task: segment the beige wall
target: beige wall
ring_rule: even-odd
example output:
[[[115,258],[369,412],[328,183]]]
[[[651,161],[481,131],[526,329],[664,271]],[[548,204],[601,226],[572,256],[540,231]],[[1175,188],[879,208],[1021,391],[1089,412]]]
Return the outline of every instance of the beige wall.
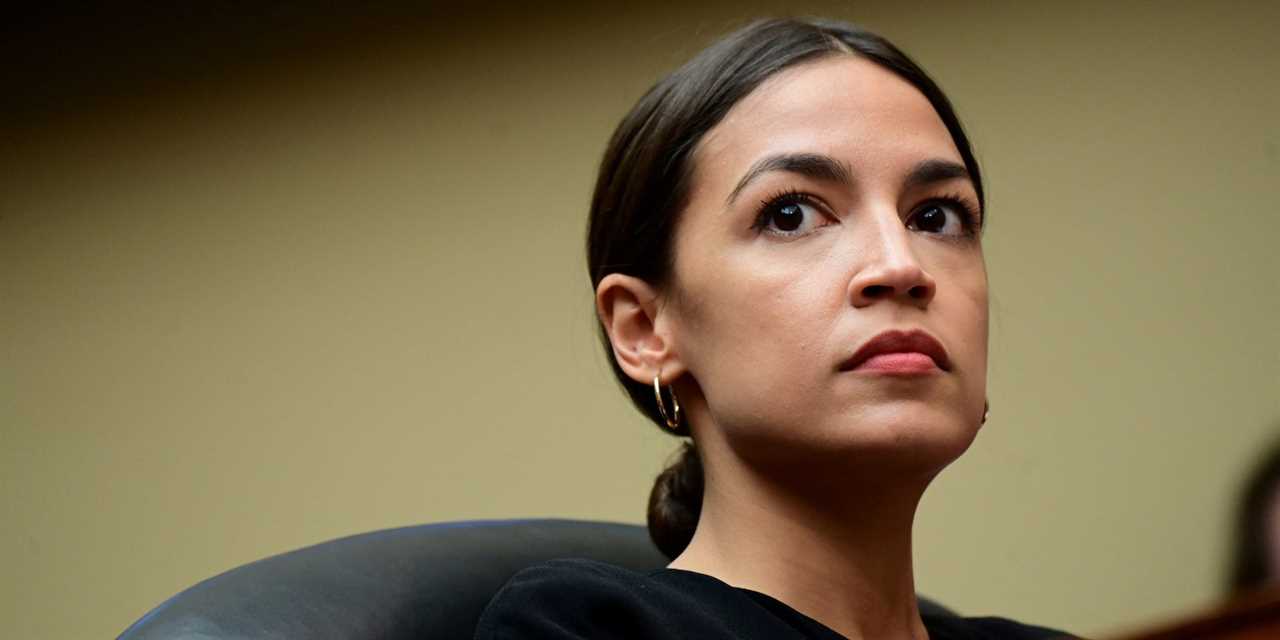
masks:
[[[674,443],[643,423],[616,390],[596,345],[580,240],[594,167],[612,126],[650,82],[737,19],[762,12],[734,3],[735,8],[651,7],[498,17],[403,25],[389,35],[263,67],[246,67],[88,106],[9,130],[0,175],[0,550],[0,636],[19,638],[110,637],[171,593],[239,563],[341,535],[389,526],[454,519],[554,516],[640,521],[650,481]],[[1222,575],[1229,507],[1240,475],[1280,422],[1280,295],[1274,187],[1280,174],[1280,59],[1270,33],[1280,19],[1276,3],[1074,7],[1071,3],[863,3],[808,4],[813,11],[860,21],[895,39],[933,71],[961,110],[989,177],[991,225],[986,243],[992,286],[991,420],[972,451],[940,477],[924,503],[917,529],[919,588],[966,613],[997,613],[1095,635],[1121,630],[1213,602]]]

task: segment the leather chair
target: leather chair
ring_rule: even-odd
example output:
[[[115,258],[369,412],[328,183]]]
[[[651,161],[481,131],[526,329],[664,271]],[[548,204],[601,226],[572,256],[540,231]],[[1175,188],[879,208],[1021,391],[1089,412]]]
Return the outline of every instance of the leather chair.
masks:
[[[429,638],[470,639],[483,608],[503,584],[519,569],[554,558],[572,557],[593,559],[644,572],[665,566],[668,560],[653,547],[643,526],[587,521],[537,519],[529,520],[473,521],[412,526],[365,533],[330,541],[253,562],[200,582],[157,606],[122,633],[118,640],[234,640],[246,639],[335,640],[419,640]],[[921,597],[922,613],[951,613],[944,608]]]

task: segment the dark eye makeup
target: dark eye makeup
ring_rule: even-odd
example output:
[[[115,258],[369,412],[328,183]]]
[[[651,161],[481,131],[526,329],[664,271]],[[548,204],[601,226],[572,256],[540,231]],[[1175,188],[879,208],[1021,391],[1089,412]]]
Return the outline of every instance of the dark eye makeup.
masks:
[[[928,198],[915,209],[906,220],[907,228],[961,238],[973,238],[981,232],[982,218],[975,203],[969,198],[957,193]],[[943,234],[947,220],[947,211],[953,212],[961,226],[957,233]]]
[[[824,207],[816,197],[795,189],[787,189],[763,200],[752,225],[752,229],[760,233],[768,233],[776,236],[791,237],[803,235],[813,229],[805,228],[818,222],[817,218],[825,215]]]
[[[830,219],[826,205],[819,199],[811,194],[790,188],[762,200],[751,227],[754,232],[785,238],[791,238],[808,234],[822,225],[822,218]],[[950,193],[926,199],[907,216],[905,223],[909,229],[955,239],[966,239],[975,237],[980,234],[982,226],[982,215],[972,199],[959,193]],[[949,233],[946,227],[953,219],[960,227]]]

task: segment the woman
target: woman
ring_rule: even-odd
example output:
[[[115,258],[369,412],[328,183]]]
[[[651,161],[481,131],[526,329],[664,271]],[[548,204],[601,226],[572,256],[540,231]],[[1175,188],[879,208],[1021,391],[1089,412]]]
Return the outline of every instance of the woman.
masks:
[[[605,154],[591,207],[588,259],[605,346],[612,352],[614,371],[638,407],[661,427],[692,439],[677,462],[659,477],[650,499],[649,531],[661,550],[673,558],[669,568],[645,575],[589,561],[557,561],[520,572],[489,605],[476,638],[971,638],[1040,638],[1061,634],[1004,620],[920,616],[912,578],[911,529],[917,503],[932,478],[970,445],[986,415],[987,281],[980,240],[984,200],[978,165],[949,102],[922,70],[884,39],[844,24],[780,19],[755,23],[717,42],[654,87],[621,122]]]

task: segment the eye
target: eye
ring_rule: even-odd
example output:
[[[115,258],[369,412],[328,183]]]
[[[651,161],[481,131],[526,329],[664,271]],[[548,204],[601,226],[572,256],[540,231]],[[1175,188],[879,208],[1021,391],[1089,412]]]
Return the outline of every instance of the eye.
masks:
[[[906,226],[911,229],[944,236],[962,237],[976,235],[980,224],[977,215],[970,206],[959,199],[950,197],[930,200],[916,210],[906,221]]]
[[[792,237],[805,235],[830,222],[810,195],[792,191],[781,194],[763,202],[762,207],[753,226],[757,231],[777,236]]]

